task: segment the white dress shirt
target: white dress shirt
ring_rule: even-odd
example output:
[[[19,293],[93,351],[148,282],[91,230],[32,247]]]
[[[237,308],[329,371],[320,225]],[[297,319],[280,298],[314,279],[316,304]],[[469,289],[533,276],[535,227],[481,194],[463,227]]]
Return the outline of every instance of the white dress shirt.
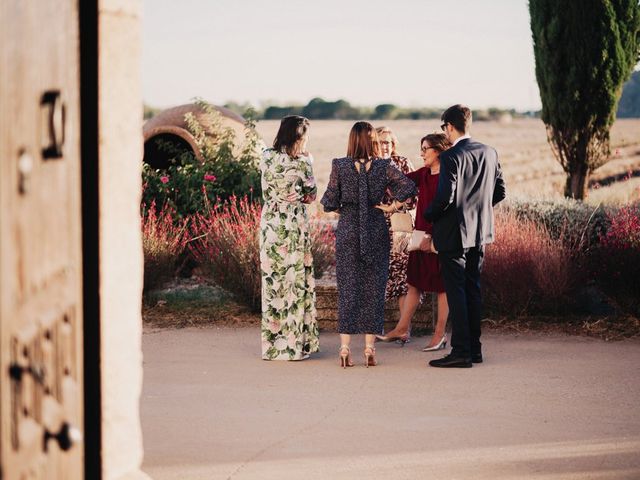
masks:
[[[454,146],[460,141],[464,139],[468,139],[471,138],[469,134],[466,134],[462,136],[457,138],[453,143],[452,146]]]

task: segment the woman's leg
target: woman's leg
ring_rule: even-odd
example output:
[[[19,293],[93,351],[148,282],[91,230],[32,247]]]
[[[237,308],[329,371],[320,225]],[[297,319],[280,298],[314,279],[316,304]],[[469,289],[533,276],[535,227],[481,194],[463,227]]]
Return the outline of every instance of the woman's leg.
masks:
[[[441,340],[445,333],[446,324],[449,312],[447,297],[445,292],[437,293],[437,300],[438,304],[437,309],[437,320],[434,334],[430,342],[426,347],[432,347],[438,344]]]
[[[344,368],[353,366],[353,363],[351,359],[350,351],[350,347],[351,335],[349,334],[340,334],[341,344],[339,349],[340,361],[341,366]]]
[[[375,334],[365,334],[365,347],[368,346],[373,346],[375,342],[376,338]]]
[[[406,294],[399,297],[398,298],[398,303],[400,314],[403,311],[406,298]]]
[[[371,366],[375,366],[377,363],[375,356],[375,349],[374,345],[376,340],[375,334],[365,334],[365,349],[364,347],[365,364],[367,367]]]
[[[421,292],[413,286],[409,285],[407,294],[403,299],[403,303],[400,312],[400,319],[392,331],[388,332],[385,336],[391,337],[402,336],[409,333],[409,330],[412,318],[419,304]]]

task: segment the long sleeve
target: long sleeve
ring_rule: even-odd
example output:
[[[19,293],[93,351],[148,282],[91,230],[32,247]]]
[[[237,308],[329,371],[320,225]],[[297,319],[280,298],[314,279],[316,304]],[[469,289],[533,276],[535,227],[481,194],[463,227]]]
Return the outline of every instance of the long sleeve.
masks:
[[[315,200],[317,193],[317,187],[315,179],[313,172],[312,163],[312,158],[309,154],[309,157],[303,158],[301,162],[302,194],[310,199],[310,201]]]
[[[417,188],[415,183],[394,166],[390,165],[387,168],[388,187],[391,193],[391,196],[395,199],[403,202],[411,197],[415,196],[417,193]]]
[[[497,167],[496,176],[494,190],[492,200],[492,205],[494,206],[506,198],[506,187],[501,168],[498,162]]]
[[[405,175],[410,179],[417,185],[419,185],[421,179],[424,172],[424,170],[428,167],[421,167],[423,168],[406,173]]]
[[[328,212],[339,210],[341,206],[341,196],[339,179],[337,163],[337,159],[333,159],[332,164],[332,168],[328,185],[326,190],[321,200],[321,204],[323,205],[325,211]]]
[[[432,223],[438,219],[445,211],[449,207],[454,204],[457,181],[457,167],[455,158],[448,156],[447,152],[443,152],[440,157],[441,163],[440,173],[438,185],[435,197],[431,204],[423,213],[424,219]]]

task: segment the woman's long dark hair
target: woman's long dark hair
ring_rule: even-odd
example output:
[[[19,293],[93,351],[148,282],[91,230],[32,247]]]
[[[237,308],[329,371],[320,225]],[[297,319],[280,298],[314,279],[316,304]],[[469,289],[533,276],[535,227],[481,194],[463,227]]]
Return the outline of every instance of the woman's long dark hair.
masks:
[[[361,121],[354,124],[350,132],[347,150],[347,157],[350,157],[354,159],[368,159],[380,156],[378,141],[378,136],[376,131],[372,125],[367,122]]]
[[[296,115],[291,115],[283,118],[272,147],[279,152],[284,152],[292,157],[296,157],[302,152],[296,151],[299,142],[306,134],[310,125],[309,120],[304,117]]]

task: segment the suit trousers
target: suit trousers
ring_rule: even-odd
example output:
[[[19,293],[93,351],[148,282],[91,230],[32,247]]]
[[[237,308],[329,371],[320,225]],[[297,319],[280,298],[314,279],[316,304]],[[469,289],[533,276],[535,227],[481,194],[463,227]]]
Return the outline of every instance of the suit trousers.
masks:
[[[482,299],[481,294],[480,277],[484,256],[484,245],[450,252],[442,252],[438,254],[449,307],[449,318],[452,326],[451,351],[452,356],[469,358],[473,354],[481,353],[481,344],[480,340],[481,332]]]

